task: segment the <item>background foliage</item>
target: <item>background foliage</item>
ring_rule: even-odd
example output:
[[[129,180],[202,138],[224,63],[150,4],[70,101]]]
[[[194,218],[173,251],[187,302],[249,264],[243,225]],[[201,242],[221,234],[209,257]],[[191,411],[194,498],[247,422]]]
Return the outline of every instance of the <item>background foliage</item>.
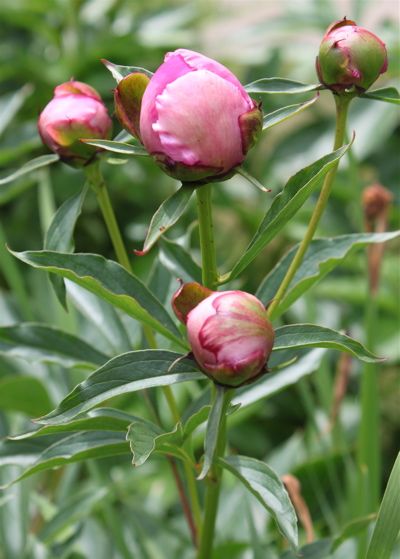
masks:
[[[2,0],[0,7],[0,163],[2,177],[33,157],[47,153],[37,133],[36,119],[57,84],[73,77],[97,87],[111,111],[113,80],[98,60],[103,57],[119,64],[136,65],[155,70],[167,50],[184,47],[200,51],[227,64],[245,84],[264,76],[283,76],[312,84],[315,80],[314,62],[321,36],[329,23],[345,15],[377,33],[387,44],[390,57],[389,71],[377,85],[393,84],[398,78],[400,52],[396,1],[227,1],[206,0],[195,2],[107,0]],[[68,559],[129,557],[148,558],[190,557],[189,541],[170,473],[163,458],[155,457],[134,471],[128,457],[95,460],[36,475],[0,494],[0,558],[7,559],[64,557]],[[335,375],[343,363],[336,353],[325,352],[319,370],[285,391],[240,410],[230,417],[232,449],[264,460],[281,475],[290,472],[298,477],[319,538],[335,536],[358,514],[354,451],[359,419],[359,380],[364,365],[350,361],[350,382],[334,430],[329,430]],[[59,163],[0,187],[0,327],[28,320],[57,325],[111,355],[138,344],[141,335],[131,318],[114,314],[106,304],[70,285],[69,293],[74,302],[67,314],[57,301],[44,274],[15,261],[4,248],[6,241],[15,251],[40,249],[55,208],[81,188],[83,175]],[[360,196],[364,187],[378,180],[394,193],[389,229],[399,226],[399,166],[400,130],[396,106],[360,99],[351,106],[349,130],[357,130],[353,152],[342,161],[331,200],[319,230],[324,237],[364,231]],[[49,412],[87,372],[78,359],[73,369],[61,359],[34,360],[6,350],[6,343],[0,339],[0,435],[7,436],[29,429],[29,418]],[[330,94],[322,92],[316,104],[291,120],[266,132],[247,160],[245,169],[277,193],[290,176],[331,149],[334,106]],[[378,374],[381,405],[382,484],[384,488],[397,452],[400,433],[398,365],[400,360],[399,319],[399,270],[395,240],[386,251],[379,300],[379,323],[374,332],[374,351],[387,357]],[[366,258],[360,249],[289,310],[288,320],[312,322],[347,331],[361,339],[367,293]],[[134,158],[125,165],[110,157],[112,165],[102,164],[127,245],[133,250],[141,248],[151,216],[160,203],[176,189],[176,182],[162,174],[147,158]],[[246,513],[243,517],[243,491],[227,474],[221,504],[216,557],[263,557],[266,544],[272,559],[284,552],[283,542],[256,501],[246,497]],[[238,176],[214,188],[217,252],[221,269],[228,271],[242,254],[270,203],[270,195],[257,192]],[[313,208],[312,198],[270,246],[262,252],[234,285],[252,292],[289,247],[301,239]],[[167,302],[176,284],[170,279],[184,276],[171,244],[163,243],[144,257],[132,259],[135,273],[152,284],[161,299]],[[75,237],[76,251],[114,256],[93,195],[87,194]],[[185,246],[198,244],[193,206],[168,236]],[[120,396],[119,407],[136,415],[145,414],[141,397]],[[289,103],[282,95],[263,96],[264,109],[267,113]],[[337,548],[334,558],[349,558],[355,553],[352,538]],[[195,395],[186,384],[175,391],[182,408]],[[129,339],[121,339],[121,329],[107,327],[101,317],[123,323]],[[160,396],[160,407],[167,423],[173,423]],[[2,484],[14,475],[6,468],[0,472]],[[304,102],[304,96],[290,96],[290,102]]]

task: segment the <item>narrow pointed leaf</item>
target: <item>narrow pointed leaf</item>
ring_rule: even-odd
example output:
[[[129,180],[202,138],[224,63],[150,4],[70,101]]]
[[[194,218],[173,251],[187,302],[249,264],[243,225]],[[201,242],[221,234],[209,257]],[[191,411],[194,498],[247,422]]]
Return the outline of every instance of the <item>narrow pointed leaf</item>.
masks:
[[[32,463],[30,463],[20,476],[13,480],[12,483],[23,479],[37,472],[62,466],[79,461],[83,461],[94,458],[101,458],[125,454],[129,454],[129,446],[125,439],[126,435],[123,433],[108,431],[92,431],[75,433],[51,444],[40,453]],[[5,441],[0,448],[0,465],[4,454],[14,452],[14,456],[18,459],[18,446],[26,446],[28,441]],[[11,458],[9,463],[21,464],[21,462],[17,459],[14,463]],[[41,439],[29,440],[30,445],[35,441],[39,441]]]
[[[179,244],[168,239],[162,239],[160,243],[159,260],[168,269],[172,276],[185,282],[197,281],[198,283],[202,283],[202,274],[200,266],[193,260],[191,255]]]
[[[44,249],[48,250],[64,252],[74,252],[74,245],[73,236],[77,220],[81,213],[82,207],[87,191],[87,186],[82,191],[65,201],[56,212],[45,237],[44,245]],[[63,279],[57,276],[51,275],[50,279],[57,297],[62,305],[66,308],[66,293]]]
[[[30,362],[34,361],[56,363],[60,364],[66,367],[79,366],[86,366],[91,367],[105,363],[110,357],[97,350],[81,339],[57,328],[36,323],[23,323],[16,326],[0,327],[0,353],[25,359]]]
[[[0,99],[0,135],[2,134],[8,125],[12,120],[24,103],[27,98],[32,94],[33,90],[33,86],[30,84],[25,84],[24,86],[10,95],[8,94]]]
[[[308,101],[303,103],[290,105],[279,109],[263,116],[263,130],[266,130],[290,118],[303,111],[315,103],[318,99],[318,94],[317,96]]]
[[[267,244],[286,224],[296,213],[320,183],[321,179],[334,167],[337,165],[339,160],[346,152],[350,146],[349,144],[323,157],[300,171],[290,178],[282,191],[274,199],[271,206],[267,212],[255,235],[243,255],[226,278],[230,280],[238,276],[251,262]]]
[[[169,339],[184,347],[187,347],[181,340],[181,336],[170,316],[161,304],[141,281],[116,262],[106,259],[101,256],[92,254],[70,254],[46,251],[30,251],[18,253],[10,251],[20,260],[34,267],[57,274],[74,282],[101,297],[134,318],[148,325]]]
[[[54,154],[51,154],[40,156],[32,160],[25,164],[19,169],[13,173],[7,176],[0,179],[0,186],[6,184],[15,180],[26,174],[30,173],[38,169],[51,164],[59,160],[59,156]]]
[[[129,144],[124,142],[120,142],[109,140],[86,139],[81,141],[92,146],[100,148],[106,151],[122,154],[128,156],[147,156],[149,155],[143,146],[135,144]]]
[[[398,90],[394,87],[386,87],[388,88],[383,88],[366,92],[359,96],[362,98],[373,99],[395,104],[400,104],[400,95]]]
[[[382,361],[382,359],[374,355],[359,342],[346,335],[326,327],[310,324],[296,324],[276,328],[275,333],[275,339],[273,351],[278,351],[290,348],[293,349],[298,349],[310,347],[330,348],[349,353],[361,360],[370,363]]]
[[[377,520],[367,552],[366,559],[390,559],[392,557],[392,552],[396,541],[400,531],[400,453],[399,453],[392,470],[383,498],[378,514]]]
[[[286,490],[278,475],[268,466],[264,463],[256,459],[243,456],[233,456],[218,460],[221,465],[240,480],[244,485],[268,511],[273,517],[281,532],[287,539],[293,548],[297,548],[298,543],[297,524],[297,520],[295,512]]]
[[[204,446],[204,459],[201,471],[197,479],[200,480],[204,479],[208,473],[214,461],[214,457],[217,445],[221,421],[225,412],[224,402],[226,390],[223,386],[216,385],[216,395],[212,404],[207,424]]]
[[[35,377],[24,375],[8,375],[0,379],[0,409],[3,411],[16,411],[24,413],[31,417],[35,417],[47,413],[51,410],[52,406],[47,390],[41,381]]]
[[[81,413],[88,410],[112,397],[133,392],[147,388],[169,385],[180,382],[204,379],[204,374],[199,371],[193,361],[188,359],[179,360],[174,366],[173,371],[168,371],[172,364],[181,356],[174,352],[159,350],[143,350],[123,354],[109,361],[80,384],[64,399],[54,411],[38,421],[43,424],[57,424],[69,421]]]
[[[182,185],[179,189],[163,202],[152,217],[147,235],[144,244],[142,251],[135,251],[135,254],[142,255],[146,254],[163,234],[178,221],[185,210],[193,193],[193,188]]]
[[[105,59],[101,59],[101,61],[106,67],[110,72],[118,84],[124,77],[130,74],[136,72],[142,73],[150,77],[154,74],[152,72],[144,68],[132,66],[117,65]]]
[[[288,79],[276,77],[270,78],[263,78],[250,83],[245,86],[246,91],[251,94],[259,93],[270,94],[298,94],[323,89],[325,88],[320,84],[306,84]]]
[[[350,253],[368,244],[386,242],[399,236],[400,231],[385,233],[368,233],[344,235],[332,238],[316,239],[311,242],[297,271],[283,299],[271,318],[275,318],[289,308],[291,304],[344,260]],[[274,297],[297,251],[298,244],[287,253],[264,279],[258,289],[256,295],[265,305],[269,304]]]

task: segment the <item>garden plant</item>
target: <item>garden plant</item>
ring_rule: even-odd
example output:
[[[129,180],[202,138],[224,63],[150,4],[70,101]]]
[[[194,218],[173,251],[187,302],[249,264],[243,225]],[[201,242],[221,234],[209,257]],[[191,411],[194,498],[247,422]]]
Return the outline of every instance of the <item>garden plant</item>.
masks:
[[[53,92],[47,87],[38,116],[39,154],[0,176],[0,198],[15,203],[28,193],[23,181],[38,178],[40,223],[34,217],[22,239],[3,232],[0,213],[0,266],[7,288],[0,304],[0,484],[0,559],[166,558],[379,559],[397,558],[400,521],[400,458],[382,468],[379,374],[394,359],[381,348],[379,326],[382,311],[398,321],[393,285],[397,282],[392,254],[400,232],[391,227],[394,195],[376,180],[362,183],[356,149],[365,134],[362,118],[354,118],[353,106],[394,107],[400,104],[400,95],[387,77],[391,67],[391,51],[376,33],[345,17],[330,24],[316,46],[315,83],[261,74],[244,86],[229,67],[186,45],[159,55],[158,63],[148,69],[146,53],[134,54],[128,66],[104,57],[100,84],[113,91],[114,106],[103,101],[94,83],[60,75]],[[290,122],[293,136],[303,117],[317,107],[328,142],[319,155],[287,172],[281,186],[263,180],[264,136]],[[134,243],[124,224],[129,207],[128,189],[140,190],[153,217],[129,216]],[[66,173],[70,194],[56,207],[49,179],[52,173]],[[336,235],[319,236],[319,229],[333,207],[345,230]],[[261,221],[247,215],[237,191],[250,191],[262,213]],[[28,85],[6,105],[11,120],[31,93]],[[240,219],[251,221],[252,236],[236,250]],[[393,284],[382,294],[385,244]],[[223,200],[230,208],[233,224],[224,232]],[[338,298],[343,279],[355,298]],[[358,229],[346,217],[346,203],[355,210]],[[322,114],[335,107],[334,131]],[[294,414],[303,431],[284,419]],[[296,151],[308,149],[306,133]],[[17,126],[14,139],[24,150]],[[295,99],[277,106],[273,99]],[[338,180],[342,164],[347,179]],[[398,376],[391,389],[398,395]],[[353,390],[357,404],[348,405]]]

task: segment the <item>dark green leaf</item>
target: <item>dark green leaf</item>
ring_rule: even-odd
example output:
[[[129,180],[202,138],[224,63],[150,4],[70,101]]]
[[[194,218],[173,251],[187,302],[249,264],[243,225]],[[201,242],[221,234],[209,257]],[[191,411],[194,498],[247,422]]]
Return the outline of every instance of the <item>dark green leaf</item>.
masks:
[[[40,380],[31,376],[19,375],[14,375],[1,378],[0,383],[0,409],[4,411],[16,411],[24,413],[31,417],[35,417],[49,412],[52,406],[48,393]]]
[[[359,96],[362,98],[366,98],[369,99],[378,100],[395,104],[400,104],[400,95],[398,91],[395,87],[388,87],[370,91],[368,91]]]
[[[35,170],[51,164],[59,160],[59,156],[54,154],[40,156],[30,161],[24,165],[19,169],[13,173],[7,176],[0,179],[0,186],[6,184],[15,180],[26,174],[30,173]]]
[[[304,546],[296,553],[291,551],[287,551],[280,556],[280,559],[331,559],[331,552],[330,554],[332,540],[327,538],[326,539],[320,540]]]
[[[82,383],[77,386],[60,404],[58,408],[40,420],[42,424],[57,424],[66,422],[81,413],[88,410],[112,397],[156,386],[162,386],[184,381],[204,379],[204,374],[199,371],[193,361],[188,359],[182,359],[173,364],[176,360],[182,356],[173,352],[160,350],[142,350],[121,355],[111,360],[91,375]],[[173,371],[168,370],[174,364]]]
[[[110,358],[94,348],[79,338],[54,327],[33,323],[25,323],[14,326],[0,327],[0,352],[9,355],[14,356],[31,361],[37,361],[58,363],[66,367],[79,366],[87,366],[91,367],[105,363]]]
[[[132,73],[138,72],[146,75],[151,78],[153,74],[152,72],[144,68],[133,66],[117,65],[107,60],[103,59],[101,61],[106,67],[110,72],[118,84],[124,77],[125,77]]]
[[[101,256],[92,254],[70,254],[46,251],[30,251],[18,253],[10,251],[20,260],[34,267],[55,273],[78,284],[106,300],[129,315],[153,328],[167,338],[186,348],[185,344],[181,340],[181,336],[170,316],[164,308],[141,281],[116,262],[106,259]]]
[[[331,271],[334,267],[342,262],[350,252],[368,244],[388,241],[400,235],[400,231],[384,233],[366,233],[346,235],[330,238],[313,240],[310,244],[298,269],[283,299],[272,316],[273,319],[281,314],[299,297]],[[297,251],[298,244],[287,253],[265,278],[257,290],[256,296],[266,305],[273,299]]]
[[[250,83],[245,86],[246,91],[251,94],[259,93],[272,94],[295,94],[304,93],[325,88],[320,84],[306,84],[284,78],[273,77],[271,78],[263,78]]]
[[[194,261],[189,253],[180,245],[167,239],[162,239],[160,245],[160,251],[159,255],[160,261],[169,271],[173,277],[181,279],[184,283],[193,281],[202,282],[202,275],[200,266]]]
[[[309,324],[296,324],[280,327],[275,330],[275,339],[273,351],[277,351],[292,348],[300,349],[310,347],[332,348],[352,354],[363,361],[371,363],[383,360],[376,356],[366,349],[362,344],[346,335],[326,327]]]
[[[358,534],[366,529],[372,521],[376,519],[376,514],[372,514],[358,519],[356,519],[346,525],[338,536],[336,536],[333,542],[331,550],[333,552],[339,547],[341,546],[343,542],[358,535]]]
[[[82,140],[83,142],[92,146],[100,148],[106,151],[122,154],[129,156],[147,156],[149,155],[145,148],[140,145],[134,145],[122,142],[118,142],[109,140],[86,139],[88,140]]]
[[[318,95],[310,100],[303,103],[290,105],[279,109],[263,116],[263,131],[270,128],[292,117],[306,109],[312,105],[318,100]]]
[[[284,486],[278,475],[268,466],[264,463],[256,459],[243,456],[232,456],[219,460],[220,464],[240,480],[244,485],[258,500],[268,511],[272,515],[282,534],[286,537],[293,548],[296,548],[298,544],[297,525],[297,518],[292,504]]]
[[[182,185],[179,189],[163,202],[152,217],[147,235],[144,244],[142,251],[135,251],[135,253],[141,255],[146,254],[163,234],[178,221],[185,210],[193,193],[193,188]]]
[[[221,422],[224,414],[226,413],[226,409],[224,405],[225,396],[226,392],[226,388],[216,385],[216,393],[211,408],[208,420],[204,445],[204,459],[201,472],[196,479],[200,480],[204,479],[207,475],[214,461],[214,457],[217,445]]]
[[[327,155],[303,169],[290,178],[281,193],[276,196],[271,206],[265,216],[255,235],[243,255],[225,279],[227,281],[237,277],[250,263],[254,259],[270,240],[276,236],[277,234],[296,213],[319,184],[321,179],[334,167],[338,164],[339,159],[345,154],[350,145],[346,145],[338,150]]]
[[[399,453],[392,470],[383,498],[378,514],[377,520],[367,552],[366,559],[391,559],[393,549],[400,530],[400,453]]]

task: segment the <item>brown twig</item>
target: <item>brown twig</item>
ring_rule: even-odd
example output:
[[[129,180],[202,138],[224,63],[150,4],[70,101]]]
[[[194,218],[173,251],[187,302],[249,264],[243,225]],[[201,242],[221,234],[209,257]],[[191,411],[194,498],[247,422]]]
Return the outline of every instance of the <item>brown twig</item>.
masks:
[[[306,539],[307,543],[312,543],[315,538],[313,524],[309,509],[301,493],[301,485],[298,479],[294,476],[290,474],[282,475],[282,480],[288,492],[290,498],[297,513],[300,522],[306,533]]]

